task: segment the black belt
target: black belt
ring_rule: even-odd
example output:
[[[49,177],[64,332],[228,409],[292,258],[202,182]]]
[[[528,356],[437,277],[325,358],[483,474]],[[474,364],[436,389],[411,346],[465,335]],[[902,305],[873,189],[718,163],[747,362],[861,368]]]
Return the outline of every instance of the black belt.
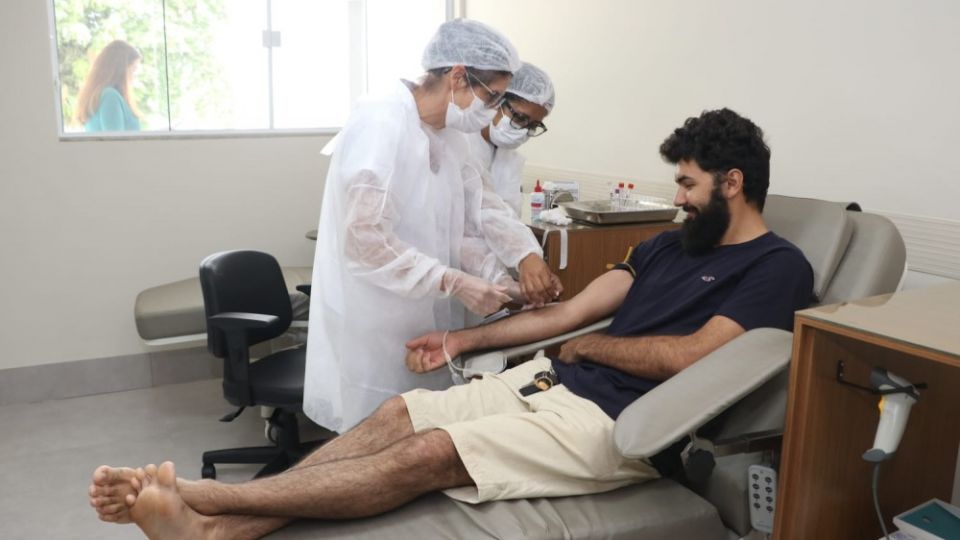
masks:
[[[542,371],[535,374],[533,382],[522,387],[519,390],[522,396],[528,396],[538,392],[545,391],[551,388],[555,385],[559,384],[559,379],[557,375],[552,371]]]

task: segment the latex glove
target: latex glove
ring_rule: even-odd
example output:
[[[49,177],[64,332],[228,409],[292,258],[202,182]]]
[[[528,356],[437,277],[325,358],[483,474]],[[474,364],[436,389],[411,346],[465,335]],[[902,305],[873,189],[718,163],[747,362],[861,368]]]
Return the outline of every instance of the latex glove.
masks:
[[[509,275],[506,274],[494,281],[495,285],[505,287],[507,293],[513,302],[523,305],[527,304],[527,297],[523,294],[521,285]]]
[[[441,290],[457,298],[469,311],[482,316],[486,316],[500,309],[501,305],[511,300],[506,288],[455,269],[448,269],[443,275],[441,283]]]
[[[524,258],[518,266],[520,277],[521,290],[529,303],[537,307],[541,307],[547,303],[554,301],[563,292],[563,288],[558,277],[550,271],[544,260],[538,254],[532,253]]]

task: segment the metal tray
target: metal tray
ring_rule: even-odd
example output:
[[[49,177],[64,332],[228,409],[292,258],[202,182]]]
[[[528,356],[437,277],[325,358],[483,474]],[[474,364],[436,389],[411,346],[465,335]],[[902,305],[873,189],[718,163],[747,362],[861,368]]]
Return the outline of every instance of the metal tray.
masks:
[[[665,221],[672,221],[676,216],[679,209],[663,199],[647,197],[637,200],[625,201],[622,208],[617,207],[607,200],[580,201],[559,203],[570,217],[577,220],[599,225]]]

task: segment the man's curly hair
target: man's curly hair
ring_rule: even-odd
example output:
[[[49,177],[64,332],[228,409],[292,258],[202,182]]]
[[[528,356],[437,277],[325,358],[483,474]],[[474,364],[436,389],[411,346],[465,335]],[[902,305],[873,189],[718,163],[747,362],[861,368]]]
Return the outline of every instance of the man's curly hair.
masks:
[[[702,169],[713,174],[716,180],[731,169],[739,169],[743,174],[743,190],[746,200],[754,203],[762,213],[769,184],[770,150],[763,140],[763,131],[750,120],[727,108],[705,112],[698,117],[690,117],[665,140],[660,147],[660,153],[667,162],[674,164],[692,159]]]

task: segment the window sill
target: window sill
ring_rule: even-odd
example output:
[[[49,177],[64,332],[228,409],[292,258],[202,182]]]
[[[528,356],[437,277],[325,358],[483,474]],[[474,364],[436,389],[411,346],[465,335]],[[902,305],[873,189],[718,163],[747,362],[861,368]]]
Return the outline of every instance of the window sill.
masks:
[[[61,133],[58,139],[62,142],[117,141],[146,140],[217,139],[252,138],[298,137],[321,136],[331,136],[337,134],[341,128],[312,128],[310,129],[239,130],[152,131],[132,132],[72,133]]]

